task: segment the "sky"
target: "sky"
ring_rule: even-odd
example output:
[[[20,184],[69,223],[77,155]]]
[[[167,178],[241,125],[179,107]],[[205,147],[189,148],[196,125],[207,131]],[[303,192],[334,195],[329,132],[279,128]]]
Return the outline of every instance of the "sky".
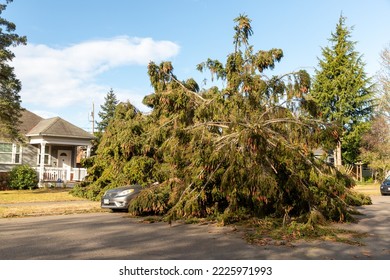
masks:
[[[210,58],[225,62],[227,55],[233,51],[234,19],[241,14],[247,15],[252,21],[253,36],[249,40],[255,51],[281,47],[285,56],[269,75],[276,75],[302,69],[313,74],[321,57],[321,49],[330,45],[328,40],[334,30],[341,14],[346,18],[346,25],[352,29],[352,40],[356,41],[355,50],[361,54],[367,75],[374,76],[380,69],[380,52],[390,45],[390,0],[274,0],[167,0],[163,1],[143,0],[113,0],[109,1],[95,0],[13,0],[1,16],[16,24],[16,33],[27,37],[28,45],[12,48],[15,55],[12,65],[18,78],[22,83],[21,98],[23,107],[45,118],[58,116],[88,131],[93,130],[91,113],[94,105],[95,120],[99,121],[98,114],[108,92],[112,89],[119,101],[129,101],[143,112],[149,110],[142,102],[143,97],[153,92],[147,73],[148,62],[172,61],[177,79],[184,80],[193,77],[202,87],[209,87],[211,83],[209,73],[201,73],[196,70],[196,65]]]

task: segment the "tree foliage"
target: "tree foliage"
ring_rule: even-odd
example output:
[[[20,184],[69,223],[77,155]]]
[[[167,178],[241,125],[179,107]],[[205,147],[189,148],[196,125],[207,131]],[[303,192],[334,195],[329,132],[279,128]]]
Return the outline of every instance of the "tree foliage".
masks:
[[[0,137],[9,140],[20,140],[21,138],[18,129],[19,119],[21,115],[21,99],[19,95],[21,88],[21,84],[14,73],[14,69],[9,64],[14,57],[14,54],[10,48],[18,45],[26,43],[26,37],[17,35],[15,32],[16,27],[14,23],[8,21],[4,18],[0,16]],[[5,4],[0,4],[0,15],[4,12],[7,6],[12,0],[7,0]]]
[[[363,162],[368,164],[371,169],[373,170],[376,175],[376,179],[383,179],[387,173],[390,169],[390,125],[386,119],[385,115],[378,114],[374,119],[370,128],[362,137],[361,158]]]
[[[241,14],[235,21],[234,52],[228,55],[225,63],[210,59],[198,65],[200,71],[208,70],[227,85],[223,88],[213,87],[202,90],[192,78],[182,81],[177,78],[171,62],[149,63],[148,72],[154,92],[144,98],[144,104],[151,108],[151,114],[143,115],[129,103],[121,104],[117,107],[113,121],[108,126],[89,170],[88,186],[82,190],[85,196],[99,198],[105,190],[123,184],[140,183],[147,186],[156,181],[160,183],[145,189],[131,204],[130,211],[139,214],[164,214],[169,220],[186,217],[215,217],[229,223],[244,217],[263,217],[267,216],[284,217],[292,216],[299,217],[304,221],[310,221],[311,212],[321,212],[324,217],[334,220],[348,220],[349,203],[355,195],[348,189],[354,184],[350,179],[314,157],[312,150],[331,133],[332,128],[312,117],[317,108],[308,95],[310,77],[304,70],[267,79],[263,74],[264,69],[272,69],[283,56],[282,50],[276,49],[255,51],[249,43],[249,36],[253,34],[248,17]]]
[[[319,69],[316,70],[315,78],[311,95],[319,106],[319,117],[325,121],[336,123],[339,127],[339,132],[334,133],[335,139],[333,147],[335,149],[337,141],[341,145],[342,151],[342,159],[347,163],[354,163],[358,159],[361,136],[369,128],[369,121],[373,111],[373,90],[369,79],[364,71],[364,64],[360,55],[354,50],[355,42],[351,41],[351,31],[345,24],[345,18],[341,15],[334,34],[333,32],[330,39],[331,47],[326,47],[322,49],[322,54],[323,58],[319,60]]]
[[[380,95],[379,96],[379,113],[383,115],[384,115],[388,122],[390,122],[390,45],[384,49],[381,53],[381,60],[382,68],[378,76],[378,82]]]
[[[373,169],[376,179],[382,179],[390,170],[390,54],[388,46],[382,51],[381,56],[382,68],[378,75],[378,105],[376,108],[375,115],[370,128],[363,136],[362,147],[360,148],[362,161],[368,164],[371,169]]]

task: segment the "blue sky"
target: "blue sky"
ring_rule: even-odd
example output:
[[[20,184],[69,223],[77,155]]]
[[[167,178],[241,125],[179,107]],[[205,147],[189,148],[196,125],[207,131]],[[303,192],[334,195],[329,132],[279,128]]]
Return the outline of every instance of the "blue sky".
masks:
[[[193,77],[201,84],[204,79],[210,79],[209,75],[196,72],[196,65],[210,57],[224,62],[227,55],[233,50],[234,18],[241,14],[247,14],[252,20],[253,35],[250,42],[257,49],[283,48],[284,57],[271,74],[280,74],[303,68],[312,73],[317,66],[322,47],[328,46],[328,40],[336,25],[341,13],[347,18],[346,23],[349,27],[353,26],[352,39],[357,42],[356,47],[366,63],[366,71],[371,77],[380,69],[379,54],[390,42],[390,0],[326,0],[267,1],[259,0],[177,0],[153,1],[113,0],[109,1],[95,0],[14,0],[2,16],[16,24],[18,34],[27,36],[28,44],[14,49],[16,56],[13,63],[17,77],[21,80],[23,88],[20,93],[24,107],[44,117],[59,116],[87,130],[91,130],[90,113],[94,102],[96,116],[108,91],[112,88],[120,101],[129,101],[142,110],[148,110],[142,104],[143,97],[152,91],[147,74],[147,65],[149,61],[159,62],[165,60],[172,61],[175,73],[181,81]]]

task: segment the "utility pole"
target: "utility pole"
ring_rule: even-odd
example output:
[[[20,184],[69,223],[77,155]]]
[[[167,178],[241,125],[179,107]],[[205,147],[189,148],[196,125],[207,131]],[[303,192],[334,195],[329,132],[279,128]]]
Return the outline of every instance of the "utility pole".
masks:
[[[94,134],[95,118],[94,106],[94,102],[92,102],[92,106],[91,119],[93,119],[89,121],[92,122],[92,134]]]

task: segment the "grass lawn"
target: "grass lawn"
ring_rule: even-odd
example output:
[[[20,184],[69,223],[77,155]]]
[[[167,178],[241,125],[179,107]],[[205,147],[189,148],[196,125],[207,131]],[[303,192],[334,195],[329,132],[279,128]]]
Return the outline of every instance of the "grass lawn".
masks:
[[[0,191],[0,204],[9,204],[25,202],[40,202],[61,201],[71,201],[84,200],[84,199],[73,196],[69,194],[69,189],[57,188],[42,188],[44,189],[28,190],[16,190]]]
[[[82,213],[102,211],[100,207],[100,203],[95,201],[90,201],[77,197],[75,197],[69,194],[69,189],[57,188],[42,188],[44,189],[30,190],[16,190],[0,191],[0,218],[21,217],[28,216],[51,215],[65,214]]]
[[[366,195],[371,195],[369,196],[375,195],[373,196],[381,195],[380,190],[380,184],[378,183],[358,183],[354,188],[355,191],[362,193]]]

